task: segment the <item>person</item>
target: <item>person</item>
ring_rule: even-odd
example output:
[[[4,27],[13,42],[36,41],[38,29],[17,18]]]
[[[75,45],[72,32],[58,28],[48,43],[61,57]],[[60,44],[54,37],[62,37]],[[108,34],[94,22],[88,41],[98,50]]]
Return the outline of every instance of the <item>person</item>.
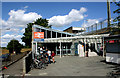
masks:
[[[88,53],[89,47],[87,43],[86,46],[86,50],[85,54],[87,55],[84,56],[88,57]]]
[[[48,56],[49,64],[51,64],[51,59],[50,61],[51,57],[51,52],[52,51],[48,50]]]
[[[55,62],[54,58],[55,54],[54,51],[52,51],[52,56],[51,54],[53,62],[54,64]]]
[[[48,62],[48,49],[45,50],[46,59]]]
[[[100,50],[100,54],[102,57],[103,53],[103,45],[101,45]]]
[[[40,52],[42,55],[43,51],[42,46],[40,49]]]

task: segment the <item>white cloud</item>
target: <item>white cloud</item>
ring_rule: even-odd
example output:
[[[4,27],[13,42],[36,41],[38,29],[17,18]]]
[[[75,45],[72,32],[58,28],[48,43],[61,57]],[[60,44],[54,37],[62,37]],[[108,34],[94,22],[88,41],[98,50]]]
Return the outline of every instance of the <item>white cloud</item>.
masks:
[[[23,44],[24,46],[25,44],[25,43],[21,41],[19,43]]]
[[[7,47],[5,46],[9,43],[7,42],[1,42],[2,46],[3,47]]]
[[[23,33],[25,33],[25,28],[24,28],[20,31]]]
[[[32,22],[39,18],[43,18],[42,17],[40,14],[33,12],[26,13],[26,8],[27,10],[28,6],[23,7],[23,10],[10,10],[9,14],[8,12],[9,17],[8,20],[4,20],[0,19],[1,22],[2,20],[2,27],[3,29],[10,28],[10,30],[3,30],[4,33],[1,34],[3,35],[2,38],[6,40],[3,42],[7,42],[7,43],[12,39],[14,38],[20,41],[20,43],[24,44],[21,40],[22,35],[17,35],[25,32],[25,29],[24,29],[27,25],[27,24]],[[66,15],[62,16],[58,15],[60,16],[54,16],[50,18],[49,19],[49,24],[56,27],[68,25],[75,21],[79,21],[85,19],[83,18],[89,16],[84,14],[87,10],[87,9],[83,7],[78,10],[74,9],[73,9]]]
[[[14,26],[15,27],[26,27],[26,24],[30,23],[34,21],[39,18],[43,17],[42,16],[34,12],[25,13],[25,10],[20,10],[14,11],[16,10],[12,10],[8,13],[9,15],[10,16],[7,21],[3,20],[2,21],[2,25],[5,26],[9,27],[7,26],[12,27]]]
[[[101,19],[101,18],[97,19],[88,19],[83,21],[85,21],[82,25],[82,27],[88,27],[94,24],[99,22]]]
[[[75,21],[79,21],[85,19],[83,18],[87,16],[83,14],[87,11],[87,9],[83,7],[81,8],[79,9],[81,10],[72,9],[69,13],[68,15],[60,16],[61,15],[57,16],[54,16],[49,19],[49,25],[51,25],[57,27],[68,25]]]
[[[19,35],[15,36],[16,39],[18,39],[22,38],[22,35]]]
[[[1,37],[5,39],[10,39],[14,38],[14,35],[6,34],[3,36]]]
[[[6,34],[2,36],[2,39],[11,39],[16,38],[14,39],[19,39],[23,36],[21,35],[15,35],[11,34],[13,35],[7,34]]]
[[[28,8],[28,6],[25,6],[24,9]]]
[[[22,42],[21,37],[22,39],[22,35],[15,35],[11,34],[13,35],[9,34],[6,34],[2,36],[2,43],[1,41],[2,47],[4,47],[2,46],[6,47],[9,41],[10,43],[10,40],[15,39],[19,41],[20,43],[24,45],[26,43]]]

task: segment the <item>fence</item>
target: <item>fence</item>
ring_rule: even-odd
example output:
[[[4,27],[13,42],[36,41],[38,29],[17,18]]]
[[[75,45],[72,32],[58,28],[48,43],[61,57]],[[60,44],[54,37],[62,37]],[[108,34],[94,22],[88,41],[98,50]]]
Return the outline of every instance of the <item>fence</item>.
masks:
[[[85,29],[86,27],[86,31],[82,34],[92,33],[93,32],[94,33],[100,30],[102,30],[108,28],[107,22],[108,24],[108,19],[104,19],[106,20],[101,21],[90,26],[86,26]],[[114,17],[112,17],[111,20],[111,26],[109,27],[112,27],[117,26],[116,22],[112,21],[116,18]]]
[[[23,62],[23,72],[24,74],[29,72],[31,69],[32,57],[32,52],[30,52],[24,57]]]
[[[2,64],[0,67],[1,68],[0,71],[4,69],[4,67],[7,67],[13,64],[25,56],[29,51],[27,51],[20,54],[15,55],[17,54],[10,55],[8,54],[1,56],[1,59],[0,57]],[[4,59],[2,61],[2,57],[4,57]]]

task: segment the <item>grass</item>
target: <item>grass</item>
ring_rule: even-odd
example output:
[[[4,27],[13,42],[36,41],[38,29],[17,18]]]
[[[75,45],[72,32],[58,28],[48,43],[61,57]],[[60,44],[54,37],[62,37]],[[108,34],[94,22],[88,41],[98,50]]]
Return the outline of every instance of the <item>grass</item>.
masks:
[[[21,52],[30,51],[33,49],[29,48],[23,48],[21,51]],[[9,50],[5,49],[2,49],[2,53],[0,55],[2,54],[6,54],[9,53]]]

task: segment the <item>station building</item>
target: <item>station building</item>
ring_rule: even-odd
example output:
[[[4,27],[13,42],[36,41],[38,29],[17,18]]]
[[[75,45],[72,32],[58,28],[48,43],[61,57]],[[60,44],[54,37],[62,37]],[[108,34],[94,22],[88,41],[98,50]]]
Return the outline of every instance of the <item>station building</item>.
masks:
[[[46,28],[41,26],[34,25],[32,29],[32,51],[33,53],[37,53],[38,52],[37,48],[38,50],[38,47],[44,46],[46,50],[47,49],[48,49],[52,51],[55,51],[56,55],[60,55],[60,57],[67,55],[77,55],[81,57],[84,57],[85,56],[86,46],[87,44],[89,47],[89,56],[96,56],[97,54],[98,52],[99,54],[100,47],[104,45],[105,44],[101,44],[105,41],[103,41],[103,37],[109,36],[107,35],[109,34],[95,35],[78,35],[78,32],[81,32],[86,30],[83,28],[75,27],[71,27],[63,31],[55,30],[50,28]],[[35,32],[44,32],[44,39],[34,39],[33,35],[34,33]]]

